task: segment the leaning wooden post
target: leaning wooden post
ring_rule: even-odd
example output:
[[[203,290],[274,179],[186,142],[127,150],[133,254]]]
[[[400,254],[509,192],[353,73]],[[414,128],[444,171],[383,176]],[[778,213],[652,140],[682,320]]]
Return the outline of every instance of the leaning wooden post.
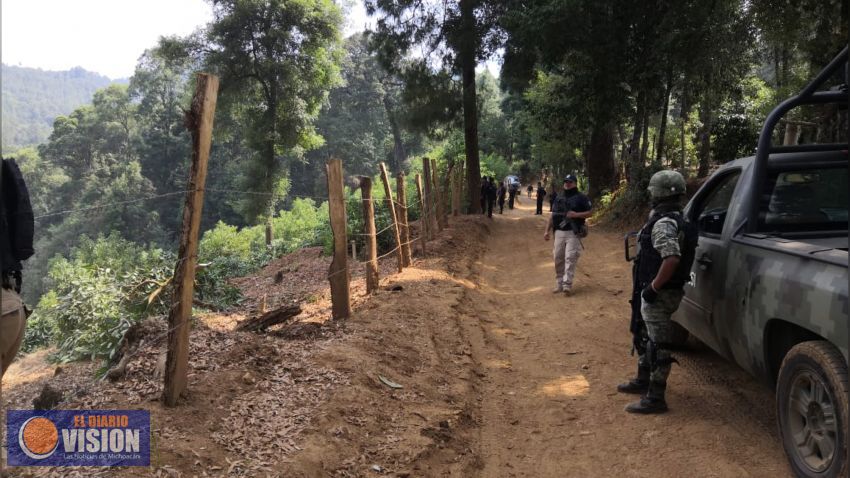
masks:
[[[202,73],[197,76],[196,90],[192,102],[190,111],[186,115],[186,123],[192,138],[192,156],[184,208],[178,260],[174,275],[175,288],[168,317],[168,344],[165,369],[163,398],[166,406],[174,406],[187,389],[188,371],[189,332],[194,294],[194,286],[198,247],[198,238],[204,198],[204,192],[219,82],[218,77]]]
[[[404,173],[399,173],[397,177],[397,198],[398,204],[397,211],[397,215],[400,224],[400,236],[402,243],[403,262],[405,267],[409,267],[412,263],[412,259],[410,239],[407,208],[407,201],[405,187],[405,178]]]
[[[392,230],[394,231],[395,242],[397,251],[398,272],[402,272],[404,265],[403,253],[402,251],[398,219],[397,217],[395,203],[393,200],[392,190],[390,186],[388,174],[384,163],[380,163],[380,168],[381,178],[384,185],[387,205],[390,211],[393,224]]]
[[[375,225],[374,208],[371,194],[372,184],[371,178],[365,176],[360,178],[360,187],[362,199],[364,226],[364,234],[366,237],[366,279],[367,295],[378,289],[379,283],[379,278],[377,253],[376,229]]]
[[[447,221],[447,217],[445,213],[445,189],[441,187],[441,181],[438,180],[438,169],[436,164],[436,160],[432,158],[431,161],[431,165],[436,202],[437,202],[436,213],[436,219],[440,230],[444,229],[448,227]]]
[[[420,208],[420,237],[421,251],[424,257],[426,250],[426,243],[428,239],[429,232],[428,231],[428,222],[425,202],[424,200],[421,176],[417,173],[415,180],[418,196]]]
[[[433,183],[433,178],[431,172],[430,160],[426,157],[423,157],[423,164],[424,200],[428,212],[427,217],[429,232],[429,238],[433,239],[435,237],[435,233],[439,231],[439,225],[436,220],[435,209],[435,203]]]
[[[350,292],[349,286],[350,282],[350,275],[347,263],[347,224],[343,180],[342,161],[338,159],[332,159],[326,164],[329,198],[329,213],[334,242],[333,257],[328,273],[328,278],[330,283],[332,303],[332,319],[342,319],[350,317],[351,313]]]

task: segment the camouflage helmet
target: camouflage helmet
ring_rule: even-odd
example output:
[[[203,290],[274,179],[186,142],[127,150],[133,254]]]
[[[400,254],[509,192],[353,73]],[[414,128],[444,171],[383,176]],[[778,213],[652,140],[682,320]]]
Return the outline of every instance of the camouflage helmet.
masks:
[[[686,187],[685,178],[678,172],[670,170],[663,170],[655,173],[651,178],[649,184],[648,189],[653,199],[660,199],[680,195],[685,193]]]

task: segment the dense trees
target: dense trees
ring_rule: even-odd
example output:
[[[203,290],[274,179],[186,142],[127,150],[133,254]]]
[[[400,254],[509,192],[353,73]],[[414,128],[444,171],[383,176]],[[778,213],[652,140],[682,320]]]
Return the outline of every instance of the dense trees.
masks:
[[[476,67],[480,61],[488,58],[499,44],[499,30],[497,26],[501,3],[482,0],[462,0],[455,2],[404,0],[366,0],[367,11],[380,17],[373,35],[374,47],[387,68],[399,71],[406,80],[407,96],[413,104],[418,97],[430,98],[426,109],[448,116],[452,114],[452,101],[458,99],[450,82],[453,74],[460,77],[469,208],[475,213],[479,207],[479,185],[480,175],[479,142],[476,84]]]
[[[54,119],[60,115],[67,115],[75,108],[90,102],[93,94],[98,89],[108,86],[113,81],[106,77],[77,67],[67,71],[44,71],[37,69],[13,66],[3,64],[0,73],[2,77],[2,145],[5,152],[21,147],[33,146],[45,141],[50,134]]]
[[[714,2],[653,0],[649,2],[599,1],[543,1],[535,2],[509,2],[500,23],[507,33],[501,85],[523,98],[519,103],[528,116],[536,151],[533,158],[537,166],[580,168],[588,174],[592,196],[613,188],[618,175],[639,190],[652,168],[673,167],[703,177],[712,165],[754,151],[756,130],[769,106],[791,93],[838,52],[847,35],[847,6],[838,1],[808,2],[719,0]]]
[[[270,194],[277,191],[284,172],[283,161],[287,155],[299,156],[321,144],[322,138],[315,133],[314,123],[330,88],[339,83],[339,62],[342,54],[340,29],[342,22],[341,10],[330,0],[303,0],[295,1],[273,0],[212,0],[214,19],[204,30],[187,39],[163,41],[162,49],[188,56],[221,77],[219,108],[240,120],[233,125],[242,128],[241,133],[247,146],[254,152],[253,160],[243,164],[243,188]],[[243,202],[243,214],[251,220],[274,207],[274,194],[270,199],[257,195],[258,200]]]

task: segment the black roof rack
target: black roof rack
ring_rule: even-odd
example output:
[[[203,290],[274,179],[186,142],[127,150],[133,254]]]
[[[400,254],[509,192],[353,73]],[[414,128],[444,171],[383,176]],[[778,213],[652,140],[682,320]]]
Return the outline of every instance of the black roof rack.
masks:
[[[804,105],[839,103],[848,101],[847,83],[840,90],[818,91],[841,67],[850,68],[848,60],[848,48],[846,47],[796,96],[787,99],[774,108],[767,117],[760,134],[753,167],[754,184],[751,189],[750,208],[748,212],[746,228],[748,232],[755,232],[758,222],[758,217],[767,169],[768,160],[770,153],[828,151],[839,151],[848,149],[848,143],[816,144],[785,146],[773,146],[771,140],[774,129],[784,115],[793,108]],[[844,70],[847,75],[849,70]]]

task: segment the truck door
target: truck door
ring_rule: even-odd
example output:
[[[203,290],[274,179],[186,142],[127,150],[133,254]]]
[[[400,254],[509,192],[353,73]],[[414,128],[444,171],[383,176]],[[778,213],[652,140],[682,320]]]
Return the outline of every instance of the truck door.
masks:
[[[685,296],[681,304],[677,319],[704,341],[717,341],[714,332],[712,312],[716,298],[715,292],[721,290],[725,275],[726,247],[729,231],[724,236],[724,227],[731,228],[730,221],[726,220],[741,170],[730,170],[711,179],[692,203],[687,213],[690,220],[697,224],[699,235],[699,240],[689,282],[685,287]]]

